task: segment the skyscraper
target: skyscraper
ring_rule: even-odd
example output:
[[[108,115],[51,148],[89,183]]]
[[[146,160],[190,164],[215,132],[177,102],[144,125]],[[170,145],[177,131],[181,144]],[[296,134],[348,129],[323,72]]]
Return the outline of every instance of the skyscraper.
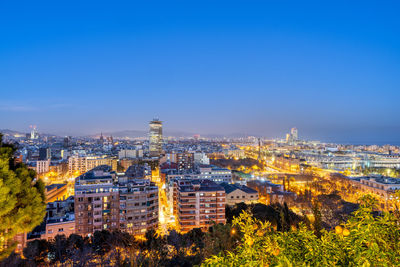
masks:
[[[298,140],[298,132],[297,127],[296,129],[295,127],[291,129],[291,132],[292,138],[295,142],[296,141]]]
[[[149,123],[150,130],[149,131],[149,148],[150,156],[153,157],[159,157],[162,152],[162,122],[157,119],[155,119]]]
[[[39,137],[36,126],[35,124],[34,126],[30,126],[31,130],[30,139],[38,139]]]

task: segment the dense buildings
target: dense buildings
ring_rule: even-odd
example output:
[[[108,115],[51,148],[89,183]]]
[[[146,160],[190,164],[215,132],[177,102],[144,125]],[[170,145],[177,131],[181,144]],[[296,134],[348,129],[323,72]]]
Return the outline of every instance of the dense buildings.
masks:
[[[294,155],[288,156],[290,155],[279,155],[274,158],[274,165],[279,168],[285,170],[293,172],[298,172],[300,169],[300,165],[302,161],[302,160],[298,158]]]
[[[391,201],[396,190],[400,190],[400,179],[376,175],[371,175],[373,176],[351,177],[350,180],[354,186],[362,191],[362,192],[376,195],[381,201],[381,208],[385,209],[388,207],[389,201]]]
[[[400,157],[398,148],[390,146],[380,147],[346,146],[300,141],[296,129],[291,129],[289,143],[283,140],[269,141],[251,137],[235,140],[225,139],[216,141],[190,138],[166,138],[163,142],[161,121],[155,120],[150,123],[149,141],[146,137],[131,140],[100,135],[86,138],[41,136],[36,139],[20,137],[21,144],[16,154],[18,162],[24,162],[36,170],[46,183],[46,193],[49,204],[46,222],[33,238],[53,239],[57,233],[69,235],[75,233],[86,236],[100,230],[109,230],[118,229],[137,235],[142,235],[150,229],[156,229],[165,234],[170,229],[186,232],[194,228],[200,228],[205,231],[214,223],[225,223],[225,205],[233,205],[240,202],[249,203],[259,202],[268,204],[281,203],[293,204],[306,196],[311,198],[310,185],[300,180],[291,182],[284,177],[297,174],[314,176],[349,169],[361,171],[365,168],[400,167]],[[357,176],[353,179],[343,178],[360,192],[372,192],[385,201],[390,201],[394,191],[398,189],[396,179]],[[73,208],[65,204],[68,196],[72,196]],[[345,182],[330,181],[341,187]],[[236,175],[239,171],[245,175]],[[232,184],[233,180],[241,184]]]
[[[150,130],[149,131],[149,153],[151,157],[159,157],[162,153],[162,145],[163,141],[162,136],[162,122],[157,119],[155,119],[149,123]]]
[[[79,174],[84,173],[98,166],[105,165],[111,166],[113,171],[117,169],[117,160],[114,158],[112,158],[104,156],[83,156],[75,155],[68,158],[68,170],[71,175],[77,173]]]
[[[27,234],[28,241],[35,239],[44,239],[48,240],[53,239],[58,235],[64,235],[67,237],[72,234],[75,234],[75,225],[74,202],[74,198],[72,196],[64,200],[60,200],[48,202],[46,208],[46,215],[42,223],[38,226],[30,233]]]
[[[118,158],[121,159],[131,159],[142,158],[143,156],[143,150],[141,149],[123,149],[118,152]]]

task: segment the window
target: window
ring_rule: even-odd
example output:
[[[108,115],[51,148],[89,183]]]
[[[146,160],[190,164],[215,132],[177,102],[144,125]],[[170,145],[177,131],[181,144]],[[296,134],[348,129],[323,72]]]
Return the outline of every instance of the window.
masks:
[[[63,228],[59,228],[58,231],[59,232],[63,232],[65,230]]]

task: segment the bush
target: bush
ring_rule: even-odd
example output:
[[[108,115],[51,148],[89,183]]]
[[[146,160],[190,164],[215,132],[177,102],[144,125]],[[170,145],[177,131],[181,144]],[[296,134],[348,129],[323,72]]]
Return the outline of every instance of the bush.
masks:
[[[367,195],[360,199],[361,204],[359,209],[351,215],[347,222],[338,226],[332,231],[321,230],[321,238],[317,237],[313,230],[308,228],[302,223],[297,227],[285,232],[275,231],[270,222],[262,222],[256,219],[248,212],[244,212],[233,220],[233,226],[244,235],[238,247],[232,252],[221,253],[205,260],[204,266],[224,265],[235,266],[372,266],[400,266],[400,230],[399,223],[394,214],[385,211],[379,216],[373,216],[377,201],[372,197]]]

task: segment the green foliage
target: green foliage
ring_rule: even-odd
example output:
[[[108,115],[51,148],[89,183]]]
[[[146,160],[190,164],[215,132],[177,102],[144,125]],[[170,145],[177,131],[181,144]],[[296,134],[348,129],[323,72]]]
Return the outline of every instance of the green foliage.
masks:
[[[0,134],[0,260],[6,257],[11,253],[14,248],[13,238],[18,234],[30,231],[42,222],[45,214],[45,210],[44,185],[40,180],[34,181],[35,172],[28,169],[25,165],[21,164],[15,165],[13,157],[14,147],[2,143],[2,139]]]
[[[267,205],[259,203],[253,204],[248,205],[242,202],[243,203],[239,203],[232,207],[228,206],[226,208],[226,218],[228,223],[231,223],[235,217],[239,216],[243,211],[248,211],[257,219],[264,222],[268,221],[279,231],[287,231],[293,226],[297,226],[300,222],[304,222],[304,218],[298,215],[289,209],[286,203],[282,205],[277,203],[271,205]]]
[[[253,217],[250,213],[244,212],[233,220],[233,226],[239,229],[243,236],[238,247],[232,252],[221,253],[205,260],[204,266],[315,266],[400,266],[400,231],[399,222],[393,214],[384,212],[381,216],[374,216],[374,210],[376,206],[376,200],[372,197],[367,195],[362,198],[360,207],[343,226],[338,226],[335,231],[320,230],[320,238],[311,230],[301,223],[298,228],[293,228],[289,231],[280,232],[271,227],[271,222],[261,222]]]

